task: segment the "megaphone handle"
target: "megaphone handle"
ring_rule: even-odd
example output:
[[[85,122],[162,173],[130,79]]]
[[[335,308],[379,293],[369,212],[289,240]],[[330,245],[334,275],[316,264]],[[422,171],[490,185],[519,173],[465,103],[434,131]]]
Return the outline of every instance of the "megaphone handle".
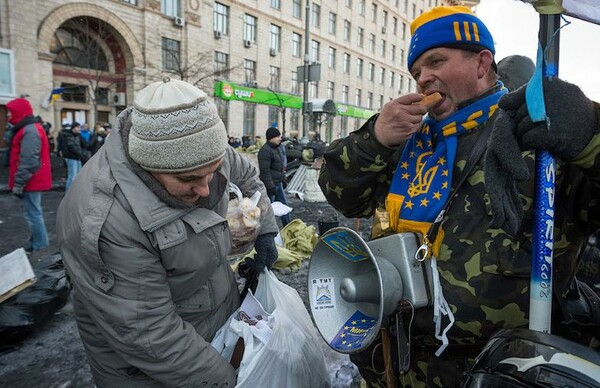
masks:
[[[385,374],[387,386],[389,388],[397,388],[396,378],[394,374],[392,359],[391,354],[391,345],[390,336],[387,328],[382,327],[380,330],[381,334],[383,354],[384,358]]]

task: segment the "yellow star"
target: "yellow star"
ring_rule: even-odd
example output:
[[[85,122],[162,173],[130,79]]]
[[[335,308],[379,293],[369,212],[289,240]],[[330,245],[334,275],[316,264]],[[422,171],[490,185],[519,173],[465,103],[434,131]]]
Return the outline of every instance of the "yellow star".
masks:
[[[433,198],[435,199],[439,199],[437,200],[441,199],[441,194],[440,192],[436,192],[433,194]]]
[[[351,327],[348,326],[344,326],[344,330],[347,330]]]
[[[409,154],[409,158],[414,158],[415,154],[412,150]]]
[[[413,208],[414,204],[409,200],[405,203],[405,207],[411,209]]]
[[[346,344],[348,342],[346,341],[342,341],[342,344]]]
[[[443,156],[438,159],[438,164],[442,165],[443,166],[446,162],[445,158]]]
[[[408,163],[405,161],[401,163],[401,168],[407,169],[408,167]]]
[[[408,179],[410,178],[410,174],[408,173],[403,173],[401,177],[403,179],[409,180]]]
[[[423,149],[423,142],[421,140],[417,140],[416,143],[416,147]]]
[[[426,198],[423,198],[421,201],[421,206],[427,207],[429,202]]]
[[[357,323],[357,321],[352,321],[351,323],[352,325],[356,325]]]
[[[442,183],[442,188],[444,189],[448,188],[448,183],[447,181]]]
[[[364,323],[367,321],[364,319],[362,319],[361,322]]]
[[[341,336],[339,337],[344,338],[345,337],[345,333],[343,333],[339,335]]]
[[[433,141],[429,140],[427,142],[428,147],[431,148],[432,146],[432,142]]]
[[[351,347],[352,345],[352,343],[348,343],[348,345],[346,346]]]
[[[445,170],[442,171],[442,176],[448,176],[449,172],[446,168]]]

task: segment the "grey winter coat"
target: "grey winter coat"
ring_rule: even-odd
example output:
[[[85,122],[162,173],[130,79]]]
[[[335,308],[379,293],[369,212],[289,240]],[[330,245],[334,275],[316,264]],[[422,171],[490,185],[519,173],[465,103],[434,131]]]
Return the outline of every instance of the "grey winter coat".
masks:
[[[261,233],[278,232],[264,187],[257,178],[256,170],[233,149],[228,149],[221,168],[214,174],[208,208],[172,208],[159,199],[140,178],[126,157],[124,145],[117,127],[102,149],[85,165],[59,207],[57,221],[57,236],[64,261],[74,285],[74,303],[79,332],[87,353],[97,387],[172,387],[235,386],[235,370],[209,345],[216,332],[239,305],[239,295],[234,275],[226,261],[230,245],[228,225],[225,219],[228,203],[227,181],[232,181],[248,196],[261,190]],[[119,118],[128,123],[128,111]]]

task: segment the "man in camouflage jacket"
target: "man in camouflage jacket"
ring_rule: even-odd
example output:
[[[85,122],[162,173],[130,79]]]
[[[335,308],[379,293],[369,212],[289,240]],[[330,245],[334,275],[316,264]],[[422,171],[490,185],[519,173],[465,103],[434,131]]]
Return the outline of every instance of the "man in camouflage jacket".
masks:
[[[600,107],[587,99],[577,87],[556,79],[544,84],[547,111],[556,132],[533,136],[537,127],[531,123],[524,109],[524,90],[520,89],[501,98],[492,120],[485,121],[458,137],[452,184],[454,188],[478,137],[484,131],[493,131],[485,156],[481,157],[457,192],[444,216],[442,227],[445,234],[437,259],[437,265],[445,298],[454,314],[455,322],[448,334],[450,345],[438,358],[434,354],[440,343],[435,340],[431,308],[417,309],[411,333],[412,343],[410,371],[400,378],[400,384],[408,386],[456,386],[471,359],[476,356],[492,334],[502,328],[528,327],[528,316],[533,210],[535,149],[548,149],[557,159],[554,240],[554,279],[555,295],[560,295],[568,286],[576,269],[579,249],[589,234],[597,228],[600,175],[600,130],[599,125]],[[370,217],[375,210],[384,206],[391,182],[408,140],[420,127],[414,116],[426,114],[426,108],[419,106],[422,95],[412,93],[389,102],[360,128],[346,138],[334,141],[325,153],[325,162],[321,169],[319,183],[330,204],[348,217]],[[482,41],[472,46],[453,44],[449,41],[434,41],[428,46],[427,33],[435,34],[423,27],[432,20],[446,22],[471,12],[462,7],[437,7],[416,19],[411,26],[412,37],[409,67],[421,94],[440,92],[444,98],[428,112],[435,119],[447,117],[503,87],[496,83],[493,61],[493,41],[490,34],[486,43],[484,34],[489,33],[481,21],[471,14],[468,18],[478,25]],[[376,342],[366,350],[350,356],[369,386],[385,386],[384,367]],[[506,163],[513,150],[502,138],[514,136],[531,179],[520,181],[510,176],[510,168],[495,168],[500,158]],[[494,183],[504,180],[516,183],[521,211],[505,211],[502,218],[502,193]],[[472,82],[470,95],[461,93],[459,83]],[[464,74],[465,69],[474,69],[474,78]],[[421,43],[414,43],[415,30],[419,35]],[[505,135],[506,123],[515,125]],[[434,25],[436,32],[445,26]],[[477,62],[469,68],[471,59]]]

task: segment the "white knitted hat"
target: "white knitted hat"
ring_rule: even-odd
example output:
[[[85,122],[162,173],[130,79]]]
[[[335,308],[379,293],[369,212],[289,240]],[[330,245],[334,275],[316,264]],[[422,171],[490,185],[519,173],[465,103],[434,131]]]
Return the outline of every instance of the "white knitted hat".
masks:
[[[217,112],[216,106],[208,100],[205,92],[186,82],[165,76],[162,81],[152,83],[140,91],[136,96],[132,113],[132,126],[129,136],[129,156],[144,169],[152,172],[173,173],[190,171],[212,163],[224,156],[227,145],[227,135],[224,125]]]

